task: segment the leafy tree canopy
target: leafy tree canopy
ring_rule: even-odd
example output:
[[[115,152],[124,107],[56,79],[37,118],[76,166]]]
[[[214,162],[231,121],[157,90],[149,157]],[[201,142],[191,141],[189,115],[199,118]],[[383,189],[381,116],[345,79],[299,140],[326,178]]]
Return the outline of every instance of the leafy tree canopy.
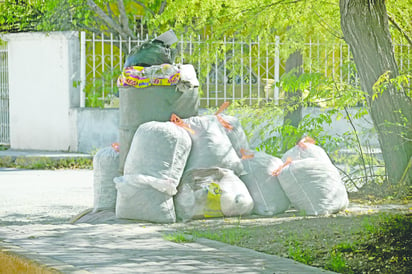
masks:
[[[304,41],[308,36],[321,38],[325,36],[338,38],[342,37],[340,26],[338,0],[258,0],[254,1],[236,0],[174,0],[170,1],[160,0],[111,0],[107,1],[99,0],[6,0],[0,4],[0,32],[47,31],[78,30],[87,30],[99,33],[107,31],[117,33],[123,36],[135,36],[136,23],[147,25],[149,34],[160,33],[171,28],[180,33],[199,35],[206,35],[211,39],[220,39],[224,36],[234,36],[245,39],[254,39],[258,36],[262,39],[273,40],[273,36],[280,36],[283,41]],[[412,26],[409,19],[412,18],[412,0],[387,0],[386,3],[394,36],[412,37]]]

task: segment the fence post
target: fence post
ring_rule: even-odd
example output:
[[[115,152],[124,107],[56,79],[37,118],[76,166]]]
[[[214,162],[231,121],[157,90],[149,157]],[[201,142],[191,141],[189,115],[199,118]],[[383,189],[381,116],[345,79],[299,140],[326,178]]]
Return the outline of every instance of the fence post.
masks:
[[[80,52],[81,50],[80,59],[80,107],[83,108],[85,107],[85,93],[86,73],[86,33],[82,30],[80,37],[81,38],[80,45]]]
[[[280,76],[280,52],[279,54],[280,48],[280,38],[281,37],[277,36],[275,38],[275,65],[274,63],[275,69],[275,73],[274,78],[275,82],[274,93],[274,97],[275,105],[279,105],[279,89],[278,84],[280,79],[279,74]]]

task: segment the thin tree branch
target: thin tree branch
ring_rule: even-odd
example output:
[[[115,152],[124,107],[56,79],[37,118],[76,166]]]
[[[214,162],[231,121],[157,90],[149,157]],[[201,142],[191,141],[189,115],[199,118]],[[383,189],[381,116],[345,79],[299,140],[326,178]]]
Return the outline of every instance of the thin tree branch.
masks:
[[[157,14],[160,15],[164,12],[167,2],[167,0],[163,0],[165,1],[162,1],[160,8]]]
[[[109,26],[122,36],[122,38],[127,39],[128,36],[130,36],[127,32],[125,33],[121,26],[111,18],[98,6],[96,4],[93,0],[87,0],[87,3],[90,8]],[[133,35],[131,36],[133,37],[135,36]]]
[[[339,167],[335,165],[334,165],[337,169],[345,175],[355,188],[359,191],[360,189],[361,188],[357,186],[357,185],[351,176],[347,174],[344,170]]]
[[[121,26],[125,33],[132,37],[135,37],[134,33],[130,30],[129,25],[128,17],[126,13],[124,5],[123,0],[118,0],[118,7],[120,14],[120,20]]]
[[[143,2],[135,0],[133,0],[134,2],[142,7],[149,12],[150,12],[153,17],[156,15],[154,11],[147,7]]]
[[[412,46],[412,40],[408,35],[397,23],[393,17],[389,15],[389,12],[388,14],[388,19],[394,26],[406,39],[411,46]]]
[[[324,20],[323,19],[315,9],[312,9],[319,19],[319,24],[323,27],[333,36],[339,39],[343,39],[343,37],[339,35],[337,31],[334,29]]]
[[[368,182],[368,176],[366,170],[366,166],[365,159],[362,148],[359,137],[358,136],[356,129],[353,123],[351,118],[350,117],[349,113],[346,107],[344,107],[344,108],[346,115],[355,135],[360,152],[360,156],[362,161],[362,165],[363,165],[366,182]]]
[[[108,9],[108,15],[112,18],[114,18],[114,15],[110,7],[110,3],[108,1],[106,4],[107,11]]]

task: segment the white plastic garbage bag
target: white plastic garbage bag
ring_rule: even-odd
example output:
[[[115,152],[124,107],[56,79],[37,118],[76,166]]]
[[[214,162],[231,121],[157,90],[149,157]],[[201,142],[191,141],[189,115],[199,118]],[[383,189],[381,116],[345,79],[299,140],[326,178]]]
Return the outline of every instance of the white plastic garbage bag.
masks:
[[[170,122],[161,122],[151,121],[143,124],[137,129],[132,141],[130,149],[126,158],[124,169],[124,175],[137,174],[145,175],[167,180],[172,180],[176,188],[183,173],[191,148],[192,143],[187,131],[180,127]]]
[[[345,186],[341,180],[339,172],[332,164],[328,164],[323,161],[319,161],[312,158],[293,161],[288,165],[284,167],[278,176],[281,185],[287,196],[295,208],[303,212],[308,215],[322,215],[335,213],[347,207],[349,202]]]
[[[176,187],[173,180],[161,179],[150,176],[142,175],[125,175],[120,177],[116,177],[114,180],[118,192],[116,204],[116,217],[118,218],[142,220],[151,222],[162,223],[172,223],[176,221],[176,216],[173,201],[173,197],[176,193]]]
[[[238,156],[238,158],[242,156],[240,151],[243,149],[245,150],[249,150],[249,145],[247,137],[238,118],[237,117],[223,114],[218,114],[218,120],[220,116],[223,123],[221,123],[223,127],[232,144],[232,145]],[[226,121],[228,124],[228,126],[223,125]]]
[[[182,120],[186,124],[194,131],[189,134],[192,140],[192,149],[187,162],[185,170],[186,171],[193,169],[198,169],[215,167],[226,168],[232,170],[238,175],[244,174],[244,169],[240,159],[234,149],[230,140],[221,126],[216,116],[214,115],[207,115],[203,116],[196,116],[185,119]]]
[[[304,138],[294,147],[287,152],[282,158],[286,160],[286,164],[278,173],[279,182],[293,206],[308,215],[321,215],[335,213],[347,207],[349,202],[346,189],[342,181],[338,170],[332,163],[326,152],[320,147],[315,145],[313,140],[309,138]]]
[[[231,170],[220,168],[211,168],[207,169],[193,169],[184,173],[180,184],[178,188],[178,193],[174,196],[174,200],[177,218],[184,221],[192,219],[206,218],[228,216],[242,216],[250,214],[253,208],[253,200],[243,182]]]
[[[240,177],[240,178],[245,184],[254,201],[254,206],[253,213],[265,216],[272,216],[285,211],[290,207],[290,202],[282,188],[277,177],[271,174],[280,167],[283,163],[280,159],[264,152],[254,151],[250,152],[243,156],[242,161],[247,174]]]
[[[114,146],[102,148],[98,151],[93,158],[93,178],[94,200],[94,206],[93,208],[95,212],[101,210],[113,210],[114,212],[115,207],[117,191],[114,183],[113,178],[120,176],[119,167],[119,153]]]
[[[332,164],[332,163],[327,153],[320,147],[316,145],[314,140],[309,137],[304,138],[298,142],[298,144],[286,152],[282,157],[282,161],[284,161],[284,162],[289,158],[292,160],[298,160],[302,159],[313,158],[322,161],[326,162],[324,163]]]

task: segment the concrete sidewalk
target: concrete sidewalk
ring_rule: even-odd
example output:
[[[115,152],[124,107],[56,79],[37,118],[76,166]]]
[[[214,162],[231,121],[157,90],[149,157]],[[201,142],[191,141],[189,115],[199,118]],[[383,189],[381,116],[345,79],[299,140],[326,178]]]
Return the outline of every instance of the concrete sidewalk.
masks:
[[[24,170],[0,168],[0,249],[29,259],[64,273],[220,273],[318,273],[326,271],[301,264],[295,261],[205,239],[199,239],[190,243],[175,243],[164,239],[164,235],[174,231],[173,225],[162,225],[142,222],[89,224],[85,223],[72,224],[68,223],[72,217],[93,206],[93,172],[89,170]],[[2,270],[0,265],[0,273],[8,273],[7,270]]]

